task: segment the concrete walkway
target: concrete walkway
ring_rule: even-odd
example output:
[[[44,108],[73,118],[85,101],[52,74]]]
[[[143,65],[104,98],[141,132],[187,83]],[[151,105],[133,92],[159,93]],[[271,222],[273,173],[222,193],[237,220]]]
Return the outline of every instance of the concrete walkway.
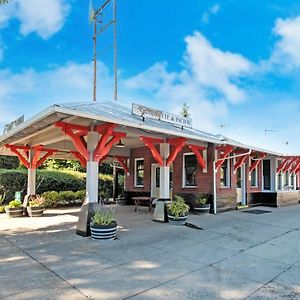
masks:
[[[120,226],[117,240],[108,242],[100,242],[76,236],[75,231],[78,209],[58,210],[47,211],[46,217],[34,218],[7,219],[2,215],[0,219],[0,299],[7,299],[113,299],[254,299],[300,299],[300,206],[281,208],[260,208],[272,212],[258,215],[235,211],[215,215],[201,216],[190,215],[189,222],[204,228],[204,231],[153,222],[145,207],[134,213],[132,206],[116,208],[117,221]]]

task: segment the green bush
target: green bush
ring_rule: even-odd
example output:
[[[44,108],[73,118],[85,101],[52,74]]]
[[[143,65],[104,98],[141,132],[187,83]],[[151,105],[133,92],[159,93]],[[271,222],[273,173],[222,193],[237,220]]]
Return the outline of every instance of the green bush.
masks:
[[[84,190],[80,190],[76,192],[75,193],[75,199],[82,200],[84,200],[86,195],[86,191]]]
[[[69,202],[76,199],[76,195],[75,192],[71,191],[63,191],[59,193],[59,195],[60,201],[64,201]]]
[[[93,215],[91,219],[91,223],[95,225],[108,225],[112,223],[114,219],[113,218],[113,214],[111,210],[107,209],[101,209],[99,208],[95,210]]]
[[[172,202],[168,206],[168,210],[170,214],[170,215],[174,216],[175,219],[179,219],[178,218],[186,215],[189,210],[189,206],[187,205],[182,197],[174,195],[174,198]]]
[[[11,208],[18,208],[22,207],[22,203],[18,200],[13,200],[9,202],[8,207]]]
[[[49,192],[45,192],[41,195],[44,197],[45,201],[45,207],[49,208],[51,207],[55,207],[57,203],[59,200],[59,193],[56,191],[47,191]]]
[[[5,206],[0,206],[0,214],[3,213],[5,213]]]

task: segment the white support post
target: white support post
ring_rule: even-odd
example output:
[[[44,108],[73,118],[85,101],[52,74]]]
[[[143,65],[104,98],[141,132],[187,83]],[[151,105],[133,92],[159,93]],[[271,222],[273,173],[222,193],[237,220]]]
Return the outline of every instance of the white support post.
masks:
[[[167,158],[168,158],[170,151],[170,145],[167,143],[162,143],[164,144],[160,144],[160,153],[164,161],[164,166],[161,166],[160,169],[160,199],[169,199],[170,197],[170,167],[165,166]]]
[[[36,194],[36,169],[30,168],[28,170],[28,179],[27,192],[27,196],[34,195]]]
[[[98,180],[99,166],[98,162],[94,162],[93,159],[93,155],[99,139],[99,134],[96,132],[89,132],[87,136],[87,150],[89,151],[89,155],[90,155],[88,162],[87,160],[86,177],[86,203],[97,203],[98,201]]]

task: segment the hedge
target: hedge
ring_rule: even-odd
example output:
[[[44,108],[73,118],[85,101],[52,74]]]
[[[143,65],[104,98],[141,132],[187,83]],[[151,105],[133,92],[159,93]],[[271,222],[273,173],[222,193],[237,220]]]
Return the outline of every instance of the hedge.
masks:
[[[37,173],[36,186],[37,184],[36,193],[41,194],[48,191],[55,191],[59,192],[64,191],[74,191],[85,190],[86,185],[85,180],[86,174],[74,171],[62,171],[38,170]],[[14,198],[14,193],[17,191],[23,191],[23,197],[27,189],[27,170],[17,169],[19,170],[10,170],[0,169],[0,194],[6,194],[6,203]],[[108,198],[112,196],[112,185],[113,179],[112,175],[100,174],[99,177],[99,195],[103,198]],[[123,192],[122,181],[121,179],[119,190]]]

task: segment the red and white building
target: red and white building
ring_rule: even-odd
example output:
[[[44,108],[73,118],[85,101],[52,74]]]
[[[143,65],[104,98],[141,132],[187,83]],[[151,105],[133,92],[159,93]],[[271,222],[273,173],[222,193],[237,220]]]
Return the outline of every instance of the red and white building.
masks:
[[[74,159],[78,159],[87,170],[86,200],[87,206],[98,202],[98,173],[99,163],[106,161],[110,162],[114,161],[124,168],[126,174],[125,187],[129,202],[131,196],[147,195],[162,199],[169,199],[176,194],[182,196],[190,202],[200,194],[209,194],[214,213],[234,208],[238,205],[249,205],[264,204],[278,206],[299,203],[298,196],[300,164],[300,156],[291,156],[242,144],[219,135],[214,135],[192,128],[190,119],[134,104],[131,109],[116,102],[102,102],[97,103],[77,103],[54,105],[25,122],[13,127],[0,138],[1,155],[17,155],[22,163],[28,168],[28,195],[35,194],[35,171],[48,157]]]

